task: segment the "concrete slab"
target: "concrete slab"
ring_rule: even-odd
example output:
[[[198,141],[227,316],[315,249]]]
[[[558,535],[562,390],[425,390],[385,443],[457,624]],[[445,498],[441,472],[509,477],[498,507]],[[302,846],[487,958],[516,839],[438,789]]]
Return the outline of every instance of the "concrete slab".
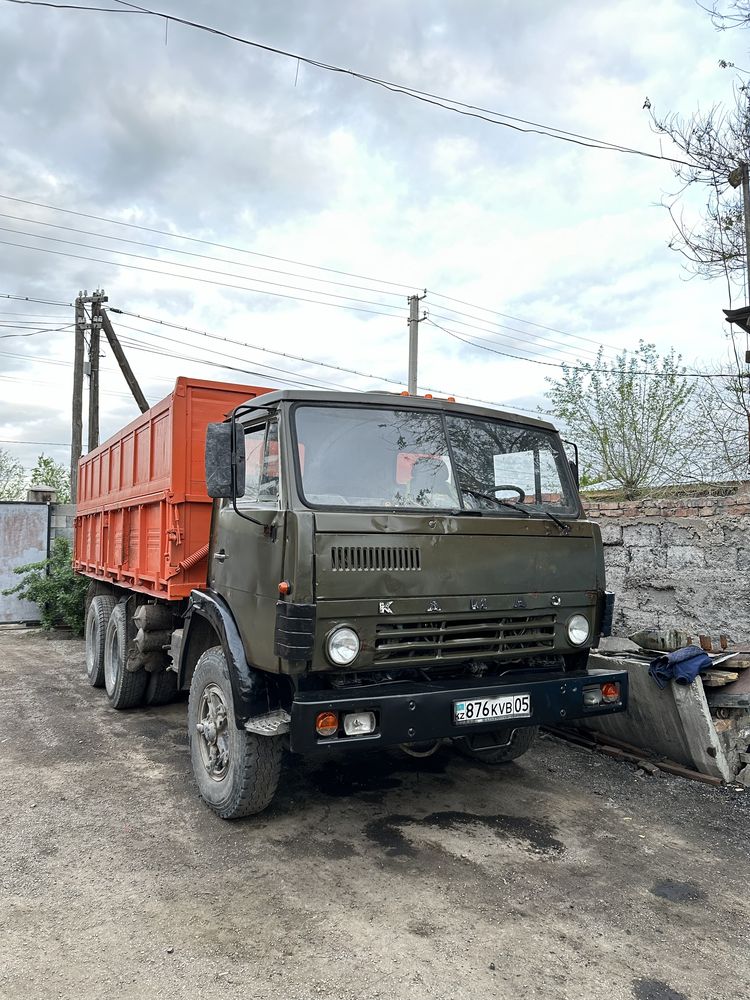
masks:
[[[700,677],[692,685],[682,686],[671,683],[662,691],[648,675],[648,662],[623,657],[592,654],[589,661],[590,667],[628,670],[630,693],[629,709],[626,713],[587,720],[581,726],[655,752],[702,773],[728,781],[734,777],[714,725]]]

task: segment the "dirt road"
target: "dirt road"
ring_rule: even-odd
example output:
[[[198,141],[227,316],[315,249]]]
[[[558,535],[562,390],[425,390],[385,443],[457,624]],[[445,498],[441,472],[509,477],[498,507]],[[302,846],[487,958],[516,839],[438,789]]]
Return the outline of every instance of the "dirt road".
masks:
[[[447,749],[421,763],[396,752],[348,759],[287,761],[283,789],[270,812],[232,825],[215,818],[198,800],[190,777],[183,705],[118,714],[84,679],[82,643],[24,630],[0,629],[0,741],[3,773],[0,805],[0,998],[190,998],[426,998],[545,998],[549,1000],[745,1000],[750,994],[750,933],[747,846],[750,795],[667,777],[639,778],[630,766],[545,738],[517,763],[495,770],[467,762]]]

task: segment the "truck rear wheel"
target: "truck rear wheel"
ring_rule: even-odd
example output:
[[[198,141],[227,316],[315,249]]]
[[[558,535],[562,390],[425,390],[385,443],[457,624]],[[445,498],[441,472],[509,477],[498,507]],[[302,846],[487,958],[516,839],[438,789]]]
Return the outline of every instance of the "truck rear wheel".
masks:
[[[481,733],[467,737],[458,738],[453,741],[459,753],[471,759],[493,765],[507,763],[518,758],[528,751],[539,732],[539,726],[531,726],[513,730],[495,731],[491,733]]]
[[[158,670],[150,673],[148,677],[144,701],[145,705],[150,706],[164,705],[173,702],[177,695],[177,676],[175,672],[170,670]]]
[[[98,595],[93,597],[89,604],[85,624],[85,655],[86,673],[90,684],[94,687],[104,687],[104,657],[105,637],[107,624],[117,602],[113,596]]]
[[[106,692],[113,707],[118,710],[136,707],[142,703],[147,683],[147,676],[143,668],[134,673],[125,669],[128,644],[127,637],[127,610],[124,602],[118,602],[112,611],[106,628],[104,648],[104,679]]]
[[[261,812],[269,805],[277,789],[280,775],[282,750],[281,738],[259,736],[237,727],[234,712],[231,682],[225,656],[220,646],[205,651],[198,661],[190,686],[188,713],[188,728],[193,772],[201,796],[208,806],[222,818],[230,820]]]

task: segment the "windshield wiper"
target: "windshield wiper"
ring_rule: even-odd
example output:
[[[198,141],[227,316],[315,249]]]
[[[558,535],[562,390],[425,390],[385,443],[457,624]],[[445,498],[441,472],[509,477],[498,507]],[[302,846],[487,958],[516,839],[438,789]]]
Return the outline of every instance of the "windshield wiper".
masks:
[[[572,527],[545,508],[539,508],[538,511],[532,512],[510,501],[503,500],[489,493],[481,492],[470,487],[462,486],[461,491],[491,501],[499,505],[518,511],[528,517],[533,518],[535,513],[539,513],[549,518],[555,522],[561,530],[563,534],[569,534]]]
[[[467,486],[461,486],[461,492],[470,494],[473,496],[488,500],[500,506],[509,508],[517,511],[530,518],[533,516],[528,510],[512,502],[501,499],[489,493],[482,492]]]

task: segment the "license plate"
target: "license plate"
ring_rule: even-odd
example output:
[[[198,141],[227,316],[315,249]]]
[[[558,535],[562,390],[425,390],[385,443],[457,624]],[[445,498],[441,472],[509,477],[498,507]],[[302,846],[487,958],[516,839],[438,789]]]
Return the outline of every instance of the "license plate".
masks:
[[[484,722],[499,722],[509,718],[530,717],[531,713],[531,699],[529,694],[514,694],[485,699],[476,699],[453,702],[453,713],[454,723],[458,724]]]

